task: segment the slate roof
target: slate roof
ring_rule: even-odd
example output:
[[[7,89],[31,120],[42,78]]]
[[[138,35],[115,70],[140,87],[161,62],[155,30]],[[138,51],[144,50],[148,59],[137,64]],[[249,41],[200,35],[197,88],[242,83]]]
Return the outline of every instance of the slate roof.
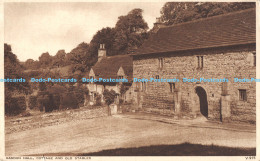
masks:
[[[198,49],[227,46],[245,44],[256,43],[256,11],[253,7],[253,9],[249,9],[231,13],[221,15],[188,22],[175,25],[168,27],[162,28],[142,45],[133,55],[147,54],[167,52],[172,52],[189,50]]]
[[[128,81],[131,81],[133,77],[133,59],[131,56],[127,55],[119,55],[115,56],[110,56],[102,58],[102,60],[101,61],[96,63],[92,68],[96,76],[96,78],[100,78],[107,79],[111,78],[116,79],[117,77],[117,73],[120,67],[122,67],[127,77]]]

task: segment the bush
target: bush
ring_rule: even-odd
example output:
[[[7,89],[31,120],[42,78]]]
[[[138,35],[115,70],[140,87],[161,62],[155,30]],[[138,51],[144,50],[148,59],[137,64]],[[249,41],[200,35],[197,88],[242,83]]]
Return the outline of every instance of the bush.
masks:
[[[26,101],[24,96],[15,97],[11,97],[13,96],[7,94],[5,97],[5,114],[8,115],[12,116],[20,114],[22,111],[26,110]]]
[[[101,96],[99,95],[96,96],[96,101],[95,106],[101,106],[102,105],[101,100]]]
[[[31,96],[29,97],[29,101],[28,105],[29,103],[29,108],[31,109],[35,109],[33,108],[37,107],[37,96]]]
[[[114,90],[110,90],[110,91],[106,89],[105,89],[103,93],[105,100],[106,104],[109,105],[113,103],[116,97],[116,92]]]
[[[82,92],[77,91],[76,93],[75,91],[75,95],[77,99],[79,106],[84,106],[85,96],[84,98],[84,93]]]
[[[79,104],[76,96],[74,93],[75,92],[68,92],[64,94],[63,93],[62,98],[60,104],[62,109],[67,109],[68,107],[68,109],[72,108],[74,109],[79,108]]]
[[[120,98],[119,101],[119,103],[120,105],[124,103],[124,99]]]
[[[50,107],[49,109],[49,99],[48,95],[50,95],[46,92],[38,92],[37,102],[38,106],[38,109],[39,107],[40,111],[43,111],[45,108],[45,112],[49,111]]]

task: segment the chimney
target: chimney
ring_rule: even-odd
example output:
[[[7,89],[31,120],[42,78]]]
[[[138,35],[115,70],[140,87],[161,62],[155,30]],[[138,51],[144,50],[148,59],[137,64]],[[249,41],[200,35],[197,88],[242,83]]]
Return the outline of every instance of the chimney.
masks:
[[[156,20],[155,24],[154,22],[153,32],[156,33],[160,28],[165,27],[164,23],[162,22],[161,18],[157,17]]]
[[[104,57],[106,57],[106,55],[105,44],[100,44],[100,47],[98,51],[98,61],[102,61],[100,60]]]

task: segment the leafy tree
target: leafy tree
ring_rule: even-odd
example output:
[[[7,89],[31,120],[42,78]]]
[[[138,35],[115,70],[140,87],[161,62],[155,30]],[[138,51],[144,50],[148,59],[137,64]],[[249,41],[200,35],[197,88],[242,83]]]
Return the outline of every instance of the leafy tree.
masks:
[[[138,8],[132,10],[125,16],[121,16],[119,17],[115,27],[115,32],[116,32],[115,36],[115,40],[113,45],[116,51],[121,54],[126,54],[130,51],[137,48],[142,45],[143,41],[148,38],[147,32],[148,28],[147,24],[144,20],[142,14],[143,10]]]
[[[39,57],[39,62],[42,68],[50,67],[48,66],[51,65],[52,61],[52,58],[48,52],[44,53]]]
[[[161,10],[161,20],[167,25],[169,25],[176,24],[193,20],[203,18],[214,16],[227,13],[246,9],[255,7],[255,2],[167,2],[163,7]]]
[[[56,54],[52,59],[52,66],[55,67],[60,67],[64,66],[66,53],[65,54],[65,50],[59,50]]]
[[[115,29],[113,28],[108,27],[100,30],[94,35],[90,43],[89,52],[90,53],[92,54],[90,55],[95,57],[95,60],[97,60],[98,50],[100,46],[100,44],[105,44],[105,47],[107,51],[107,55],[111,56],[117,54],[115,50],[114,49],[114,45],[113,47],[115,36]]]
[[[39,61],[36,60],[35,62],[33,59],[27,59],[24,63],[24,65],[23,65],[26,71],[26,69],[29,69],[34,70],[40,68],[40,64]]]
[[[6,44],[4,44],[4,77],[7,78],[12,79],[16,79],[25,78],[25,76],[23,73],[23,71],[20,63],[16,55],[12,53],[12,50],[10,45]],[[27,82],[20,82],[16,83],[10,82],[5,82],[5,92],[14,92],[12,91],[23,92],[28,93],[30,89],[29,83]]]
[[[80,70],[82,72],[83,72],[87,71],[90,67],[89,62],[91,61],[91,57],[89,56],[88,47],[89,49],[89,44],[88,44],[84,42],[81,43],[69,53],[66,56],[66,65],[72,65],[72,67],[71,71],[74,73],[75,71]]]
[[[106,103],[108,106],[107,105],[108,109],[108,116],[111,116],[111,111],[109,105],[113,103],[116,97],[116,92],[114,90],[110,90],[110,91],[107,89],[105,89],[103,93],[104,98]]]
[[[19,98],[14,98],[12,97],[13,93],[23,93],[27,94],[31,92],[30,89],[29,83],[27,82],[6,82],[4,83],[5,93],[5,113],[8,114],[12,115],[19,114],[23,109],[19,108],[21,107],[17,102]],[[16,55],[14,54],[13,53],[10,45],[6,44],[4,44],[4,75],[5,79],[16,79],[25,78],[22,67]]]
[[[40,82],[39,85],[39,90],[42,91],[46,91],[47,87],[45,83],[46,82]]]

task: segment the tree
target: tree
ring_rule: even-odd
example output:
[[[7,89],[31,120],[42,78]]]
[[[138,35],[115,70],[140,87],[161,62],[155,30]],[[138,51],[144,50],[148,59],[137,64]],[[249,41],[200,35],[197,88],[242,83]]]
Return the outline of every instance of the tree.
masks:
[[[193,20],[203,18],[214,16],[227,13],[256,7],[254,2],[167,2],[163,7],[161,10],[161,20],[167,25],[169,25],[176,24]]]
[[[93,56],[94,56],[97,61],[98,50],[100,46],[100,44],[105,44],[105,47],[107,51],[107,55],[111,56],[114,55],[118,54],[115,50],[113,45],[114,45],[115,34],[115,30],[114,28],[106,27],[107,28],[103,28],[96,33],[93,37],[90,43],[89,52]]]
[[[48,52],[45,53],[44,53],[39,57],[39,61],[42,68],[50,67],[48,66],[51,65],[52,61],[52,58]]]
[[[69,53],[66,55],[65,62],[66,65],[72,65],[72,69],[71,70],[73,73],[78,70],[80,70],[82,72],[88,71],[88,70],[90,67],[89,62],[91,61],[91,57],[89,56],[88,47],[89,49],[89,44],[88,44],[84,42],[81,43]]]
[[[55,67],[60,67],[64,66],[66,53],[65,54],[65,50],[59,50],[56,54],[52,59],[52,66]]]
[[[8,114],[13,115],[18,114],[23,110],[19,104],[17,104],[17,99],[22,99],[20,98],[14,98],[12,97],[13,93],[23,93],[27,94],[31,92],[30,90],[30,86],[28,82],[15,82],[17,83],[10,82],[6,82],[4,83],[5,93],[5,113]],[[25,78],[24,74],[23,73],[22,67],[16,55],[14,54],[13,53],[10,45],[6,44],[4,44],[4,75],[5,79],[16,79]]]
[[[13,54],[12,50],[10,45],[6,44],[4,44],[4,77],[7,78],[12,79],[16,79],[25,78],[25,76],[23,73],[23,71],[20,63],[15,54]],[[20,92],[25,92],[25,93],[29,92],[30,88],[29,83],[27,82],[11,83],[13,82],[5,82],[5,92],[11,92],[15,91]]]
[[[141,46],[144,40],[148,38],[147,32],[148,28],[147,24],[144,20],[142,14],[143,10],[138,8],[132,10],[125,16],[121,16],[119,17],[115,27],[115,32],[116,32],[115,36],[115,40],[113,45],[117,53],[123,54],[127,54],[128,52]]]
[[[27,59],[23,64],[23,65],[26,71],[27,70],[29,69],[34,70],[40,68],[40,64],[39,61],[36,60],[35,62],[33,59]]]
[[[110,90],[110,91],[107,89],[105,89],[103,93],[103,95],[105,99],[105,101],[108,106],[108,116],[111,116],[111,111],[109,106],[113,103],[116,97],[116,92],[114,90]]]

